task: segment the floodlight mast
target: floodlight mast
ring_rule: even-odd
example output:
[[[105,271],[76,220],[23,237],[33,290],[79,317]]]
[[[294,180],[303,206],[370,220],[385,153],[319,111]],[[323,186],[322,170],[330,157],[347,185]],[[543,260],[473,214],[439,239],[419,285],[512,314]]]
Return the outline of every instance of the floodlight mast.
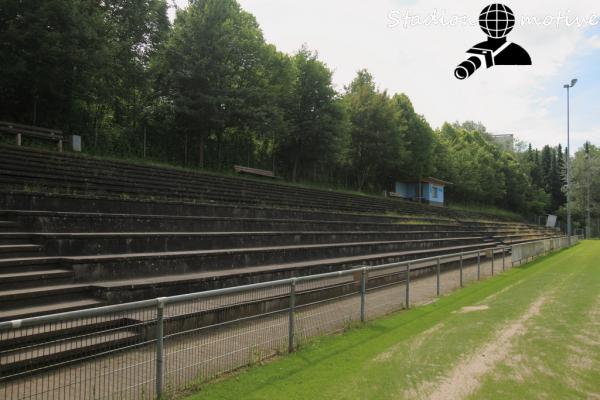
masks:
[[[570,153],[571,149],[570,142],[570,89],[574,87],[578,81],[578,79],[572,79],[570,84],[566,84],[563,86],[567,91],[567,147],[566,152],[567,174],[567,233],[569,246],[571,245],[572,227],[571,204],[571,191],[570,185],[571,181],[570,176],[571,175],[570,168]]]

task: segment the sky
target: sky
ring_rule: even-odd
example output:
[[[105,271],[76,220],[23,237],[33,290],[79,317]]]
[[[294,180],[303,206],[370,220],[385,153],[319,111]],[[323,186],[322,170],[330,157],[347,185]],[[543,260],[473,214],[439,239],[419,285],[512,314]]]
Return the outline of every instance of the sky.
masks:
[[[494,134],[513,134],[519,139],[534,146],[567,144],[566,91],[562,86],[573,78],[580,80],[571,91],[571,146],[578,149],[587,140],[600,146],[600,2],[596,0],[551,0],[503,1],[516,14],[517,24],[507,39],[519,44],[529,52],[533,61],[533,66],[497,66],[490,69],[481,68],[471,78],[461,81],[453,76],[454,67],[467,58],[466,50],[487,38],[477,25],[478,14],[491,1],[465,0],[453,2],[441,0],[238,0],[243,9],[253,14],[262,28],[266,41],[275,45],[281,51],[292,54],[304,44],[318,52],[319,56],[334,72],[334,84],[340,91],[353,80],[358,70],[365,68],[372,73],[381,90],[408,95],[418,113],[423,115],[435,129],[445,122],[472,120],[481,122]],[[181,6],[187,5],[187,0],[175,0]]]

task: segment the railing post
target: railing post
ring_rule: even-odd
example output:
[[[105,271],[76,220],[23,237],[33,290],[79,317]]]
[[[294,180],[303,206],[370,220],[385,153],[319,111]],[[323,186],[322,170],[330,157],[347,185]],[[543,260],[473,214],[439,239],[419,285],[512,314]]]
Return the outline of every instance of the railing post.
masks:
[[[460,267],[459,265],[460,273],[460,287],[463,287],[463,255],[461,252],[460,257]]]
[[[289,312],[288,335],[288,352],[291,353],[294,351],[295,327],[295,318],[294,313],[295,315],[296,297],[296,280],[297,279],[293,278],[290,284],[290,293]]]
[[[477,278],[478,282],[480,280],[481,264],[481,253],[478,249],[477,256]]]
[[[505,259],[506,249],[504,246],[502,249],[502,269],[504,273],[505,270]]]
[[[406,308],[410,308],[410,263],[407,263],[406,268],[406,291],[405,296],[406,296],[405,300]]]
[[[60,140],[58,142],[58,151],[61,152],[63,151],[63,142],[64,141]]]
[[[360,291],[361,297],[360,310],[360,314],[361,322],[365,323],[366,317],[365,303],[366,297],[366,291],[367,273],[367,269],[368,268],[364,267],[361,272],[361,286]]]
[[[494,270],[495,266],[494,265],[495,255],[493,247],[491,250],[491,258],[492,256],[491,265],[491,275],[494,276]]]
[[[437,282],[437,295],[439,298],[440,294],[440,282],[441,264],[441,257],[438,257],[437,260],[436,272]]]
[[[156,328],[156,396],[159,400],[161,398],[163,391],[164,363],[164,299],[159,297],[157,305]]]
[[[22,144],[22,137],[21,133],[17,133],[16,136],[16,144],[17,146],[21,146]]]
[[[511,269],[514,268],[515,263],[514,261],[515,247],[513,246],[510,247],[511,251]]]

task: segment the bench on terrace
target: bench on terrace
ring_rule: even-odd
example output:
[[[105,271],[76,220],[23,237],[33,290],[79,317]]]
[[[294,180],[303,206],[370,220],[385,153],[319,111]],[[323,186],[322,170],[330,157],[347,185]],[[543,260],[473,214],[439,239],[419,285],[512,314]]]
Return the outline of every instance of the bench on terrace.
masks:
[[[239,174],[245,174],[258,176],[271,178],[275,179],[276,177],[273,171],[264,170],[236,165],[234,167],[235,171]]]
[[[62,153],[64,137],[62,131],[26,125],[18,124],[10,122],[0,121],[0,133],[11,134],[16,135],[16,142],[17,146],[22,146],[22,136],[32,137],[39,139],[48,140],[57,142],[58,150]]]

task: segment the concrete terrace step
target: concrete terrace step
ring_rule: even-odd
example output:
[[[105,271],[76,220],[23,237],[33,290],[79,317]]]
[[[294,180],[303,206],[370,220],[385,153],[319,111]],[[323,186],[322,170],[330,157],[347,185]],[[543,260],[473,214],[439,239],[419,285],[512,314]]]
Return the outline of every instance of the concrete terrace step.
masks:
[[[440,209],[426,205],[404,201],[399,199],[388,199],[358,195],[312,188],[305,188],[252,179],[216,175],[195,171],[184,170],[172,167],[160,167],[97,159],[92,157],[19,148],[12,146],[2,146],[1,151],[23,157],[29,160],[36,157],[46,163],[50,160],[73,167],[77,167],[84,163],[90,166],[91,170],[120,172],[125,170],[132,172],[137,176],[148,174],[153,177],[160,175],[168,176],[170,181],[174,179],[183,177],[185,184],[191,180],[200,180],[213,186],[224,184],[228,188],[232,186],[240,186],[246,190],[259,187],[270,192],[277,191],[288,192],[293,189],[295,195],[301,192],[313,197],[319,195],[327,195],[339,198],[351,199],[351,202],[364,201],[370,204],[374,202],[388,205],[393,204],[396,208],[400,202],[405,210],[411,209],[420,212],[427,210],[436,214],[446,214],[454,217],[470,215],[484,216],[485,214],[444,209]]]
[[[3,253],[7,253],[15,251],[37,251],[42,247],[38,245],[28,244],[12,244],[10,245],[0,245],[0,254]]]
[[[43,248],[42,246],[35,244],[2,244],[0,247],[0,258],[16,257],[27,256],[36,253],[42,252]]]
[[[328,230],[425,230],[451,229],[468,230],[470,229],[459,224],[442,221],[435,223],[420,223],[418,219],[366,218],[364,222],[360,216],[347,215],[345,220],[331,218],[327,215],[322,215],[320,219],[304,218],[266,218],[195,216],[184,216],[140,214],[84,213],[15,211],[1,211],[17,220],[30,232],[112,232],[121,230],[131,232],[142,231],[165,232],[193,232],[201,231],[205,232],[226,231],[270,231],[293,230],[313,231]]]
[[[72,271],[65,269],[48,269],[46,270],[32,271],[13,273],[0,273],[0,283],[15,282],[34,279],[37,280],[68,277],[72,275]]]
[[[171,174],[181,176],[186,173],[184,183],[194,179],[205,179],[214,186],[218,183],[224,184],[226,189],[232,186],[242,186],[246,191],[260,186],[263,192],[272,192],[280,190],[293,197],[301,197],[300,193],[309,197],[328,196],[334,196],[339,200],[343,199],[348,204],[355,204],[362,203],[363,208],[394,209],[414,210],[421,212],[428,210],[437,214],[445,213],[449,215],[462,215],[466,213],[447,210],[436,210],[429,206],[403,201],[356,195],[309,188],[303,188],[240,178],[224,177],[169,168],[152,167],[120,162],[113,162],[90,158],[63,154],[11,147],[12,146],[2,146],[1,151],[9,155],[22,158],[26,163],[36,156],[39,160],[42,168],[49,162],[69,164],[69,168],[88,164],[91,168],[86,169],[112,172],[116,174],[122,171],[130,171],[136,177],[144,173],[150,173],[154,176],[165,174]],[[174,180],[173,176],[169,176],[169,181]],[[15,159],[10,161],[14,163]]]
[[[269,246],[341,244],[348,243],[410,240],[459,239],[475,236],[479,237],[483,234],[469,231],[339,231],[332,232],[322,231],[266,231],[264,232],[229,232],[203,233],[197,232],[99,233],[46,233],[36,235],[39,241],[43,242],[46,254],[60,256],[93,255],[123,253],[168,252],[198,250],[213,250],[234,248],[242,248],[246,249]]]
[[[87,284],[77,284],[69,283],[65,284],[22,289],[4,290],[0,291],[0,309],[4,309],[4,302],[31,299],[36,299],[57,294],[61,295],[72,294],[77,294],[85,292],[91,287]]]
[[[0,232],[0,245],[21,244],[31,244],[34,239],[35,235],[29,232]]]
[[[151,276],[193,273],[279,263],[300,262],[318,259],[363,256],[374,254],[420,250],[434,251],[440,248],[482,244],[480,238],[464,238],[460,239],[437,239],[425,241],[420,240],[412,241],[371,242],[336,244],[295,246],[286,246],[254,248],[153,253],[68,257],[64,257],[64,263],[73,269],[76,282],[96,282],[104,280],[135,278],[141,276]]]
[[[10,338],[1,338],[0,343],[0,372],[3,376],[14,374],[38,373],[56,363],[66,364],[101,353],[136,343],[144,339],[144,323],[135,319],[106,316],[87,320],[70,321],[66,324],[51,324],[39,330],[34,329],[14,330]]]
[[[88,192],[109,193],[130,193],[138,195],[178,198],[194,198],[232,203],[265,204],[278,204],[288,206],[301,205],[305,208],[318,209],[355,210],[390,211],[401,207],[393,207],[357,199],[330,201],[315,196],[303,197],[298,194],[279,195],[268,191],[251,193],[247,191],[242,192],[227,187],[218,189],[202,187],[196,188],[174,185],[170,182],[162,183],[152,180],[142,180],[137,176],[92,176],[88,174],[77,173],[71,170],[65,171],[65,175],[55,174],[56,167],[52,167],[53,173],[48,173],[47,166],[39,167],[38,171],[32,170],[31,166],[23,166],[24,170],[16,170],[16,165],[12,162],[3,165],[0,159],[0,167],[4,168],[4,174],[0,176],[0,180],[6,184],[19,184],[28,183],[43,186],[66,188],[70,190],[80,190]],[[410,208],[403,211],[410,212]]]
[[[0,290],[10,290],[37,287],[44,285],[49,285],[61,283],[66,283],[72,280],[73,274],[72,270],[56,268],[57,269],[41,269],[33,271],[9,272],[0,272]]]
[[[363,200],[358,196],[338,192],[276,184],[236,177],[227,177],[170,168],[156,167],[126,163],[97,160],[87,157],[78,158],[66,156],[57,156],[51,153],[46,153],[41,159],[43,164],[54,161],[57,167],[65,165],[71,168],[80,168],[82,162],[94,166],[93,170],[109,171],[114,174],[126,172],[131,172],[137,177],[148,177],[153,178],[166,176],[170,182],[181,180],[182,185],[197,181],[208,184],[212,187],[231,188],[231,182],[237,187],[241,186],[245,191],[251,191],[257,188],[278,193],[287,193],[293,188],[296,195],[308,194],[311,198],[316,195],[332,197],[338,199],[351,199],[355,201]],[[36,154],[29,153],[25,162],[31,163]],[[421,206],[405,202],[407,208]],[[3,151],[10,152],[11,148],[3,147]],[[369,197],[361,196],[365,199]]]
[[[88,307],[102,304],[102,300],[91,297],[92,292],[110,302],[117,302],[150,298],[157,294],[173,294],[255,282],[336,270],[362,264],[372,264],[401,261],[428,256],[447,254],[452,252],[484,249],[489,248],[490,244],[471,244],[430,249],[390,252],[356,256],[316,259],[299,262],[269,264],[239,268],[227,268],[215,271],[190,273],[173,276],[162,275],[131,279],[110,281],[97,281],[84,284],[73,283],[24,289],[0,291],[0,320],[4,320],[48,313]]]
[[[142,278],[113,281],[95,282],[94,286],[98,294],[109,302],[113,302],[119,299],[123,301],[132,301],[162,296],[168,293],[179,294],[208,290],[216,288],[242,285],[286,278],[341,270],[363,265],[376,265],[386,263],[408,261],[414,259],[449,254],[462,251],[472,251],[489,249],[496,246],[486,244],[456,246],[426,250],[417,250],[346,257],[330,258],[298,262],[270,264],[240,268],[231,268],[213,271],[161,276],[150,276]]]
[[[87,335],[84,339],[79,338],[58,340],[50,344],[34,346],[24,349],[5,352],[0,358],[0,373],[5,374],[9,374],[36,369],[36,372],[43,368],[45,364],[49,364],[59,362],[65,360],[76,360],[80,357],[85,357],[138,342],[142,339],[139,332],[132,330],[121,330],[116,332],[110,332],[91,335]]]
[[[0,321],[6,321],[27,318],[42,315],[52,314],[78,310],[88,308],[99,307],[105,304],[105,302],[101,300],[92,298],[85,298],[83,299],[60,301],[49,301],[47,298],[45,303],[41,304],[14,306],[9,309],[0,309]]]
[[[0,221],[0,232],[5,232],[18,229],[18,225],[16,222],[10,221]]]
[[[0,221],[0,227],[8,227],[12,228],[17,226],[17,224],[15,222],[11,221]]]
[[[63,259],[60,257],[56,257],[38,256],[36,257],[21,257],[0,259],[0,272],[11,272],[9,271],[18,270],[15,272],[22,272],[49,269],[49,265],[56,266]]]
[[[29,216],[64,216],[77,215],[88,216],[101,215],[127,216],[131,217],[190,218],[196,217],[211,218],[278,219],[306,220],[311,221],[330,221],[364,223],[399,223],[415,221],[459,225],[458,220],[441,216],[422,214],[416,215],[410,214],[406,215],[357,212],[344,212],[333,210],[310,210],[299,208],[268,206],[234,205],[211,203],[193,203],[180,201],[166,200],[159,201],[138,199],[134,200],[117,199],[113,197],[98,197],[33,193],[20,193],[14,192],[5,194],[4,203],[4,210],[0,209],[0,217],[11,218]]]

